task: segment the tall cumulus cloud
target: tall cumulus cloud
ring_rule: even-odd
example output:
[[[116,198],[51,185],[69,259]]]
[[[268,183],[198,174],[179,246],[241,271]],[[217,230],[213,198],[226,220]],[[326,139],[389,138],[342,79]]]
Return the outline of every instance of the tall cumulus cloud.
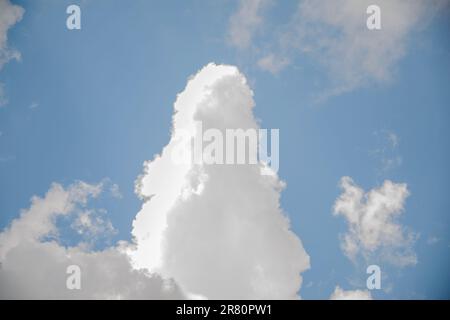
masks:
[[[238,165],[176,164],[173,160],[173,153],[180,131],[193,137],[198,134],[197,120],[202,122],[203,129],[216,128],[222,132],[226,129],[259,129],[252,110],[254,106],[253,95],[244,77],[235,66],[209,64],[190,79],[184,91],[178,95],[174,108],[172,137],[161,153],[144,165],[144,172],[135,185],[137,193],[146,200],[133,223],[133,234],[137,249],[131,253],[135,266],[159,273],[166,277],[174,278],[181,287],[189,293],[212,299],[223,299],[296,298],[302,282],[301,273],[309,268],[309,257],[305,251],[299,238],[291,231],[289,220],[280,207],[280,193],[285,185],[273,171],[269,174],[262,174],[267,168],[263,163]]]

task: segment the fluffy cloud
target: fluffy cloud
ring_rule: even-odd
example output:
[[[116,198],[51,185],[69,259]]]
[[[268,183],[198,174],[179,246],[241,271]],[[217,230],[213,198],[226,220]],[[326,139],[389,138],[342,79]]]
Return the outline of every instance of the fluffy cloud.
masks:
[[[338,286],[337,285],[334,291],[330,297],[330,300],[372,300],[372,296],[368,290],[344,290]]]
[[[426,23],[428,18],[432,13],[434,4],[442,3],[442,1],[431,1],[433,4],[419,0],[380,0],[376,3],[381,9],[382,30],[371,31],[366,28],[366,8],[374,2],[367,0],[339,0],[330,2],[306,0],[301,2],[295,20],[295,29],[292,39],[301,51],[314,55],[328,70],[336,86],[333,93],[338,93],[348,91],[371,82],[385,82],[391,79],[391,73],[396,63],[404,56],[409,38],[413,32],[417,32]]]
[[[329,78],[331,87],[326,96],[339,94],[373,83],[385,83],[391,81],[396,64],[405,55],[409,38],[425,26],[433,15],[444,5],[448,5],[448,0],[433,0],[429,1],[413,0],[380,0],[375,2],[381,9],[381,30],[371,31],[366,28],[366,8],[374,2],[370,0],[339,0],[331,1],[299,0],[296,12],[288,18],[289,22],[283,25],[274,26],[252,42],[256,30],[264,27],[264,17],[260,8],[266,8],[255,1],[242,1],[237,13],[233,16],[232,21],[240,21],[231,24],[229,30],[230,34],[236,34],[234,44],[241,48],[252,48],[257,45],[256,55],[260,55],[258,65],[264,70],[277,73],[287,66],[298,57],[309,57],[321,64]],[[241,35],[237,30],[239,26],[243,31]]]
[[[371,190],[367,193],[355,184],[350,177],[342,177],[341,186],[343,192],[336,201],[334,205],[334,215],[342,215],[347,221],[349,230],[342,238],[342,247],[345,253],[353,261],[360,253],[367,259],[379,258],[399,266],[404,266],[417,263],[417,259],[412,247],[416,236],[396,221],[404,210],[404,203],[409,194],[406,183],[396,183],[386,180],[382,186]]]
[[[92,185],[82,182],[78,182],[65,189],[60,184],[53,184],[44,198],[33,197],[30,208],[22,212],[19,218],[12,221],[11,225],[0,234],[0,299],[117,299],[121,298],[140,299],[184,298],[174,281],[164,279],[158,275],[133,269],[125,252],[127,247],[127,243],[120,243],[115,247],[111,247],[101,251],[89,251],[83,244],[73,247],[64,247],[55,240],[58,234],[56,223],[56,218],[69,215],[84,209],[89,199],[97,197],[102,190],[102,184]],[[81,270],[81,290],[68,290],[66,286],[67,275],[66,270],[69,265],[78,265]]]
[[[204,129],[215,128],[223,132],[227,128],[259,128],[258,124],[253,115],[253,94],[246,82],[245,78],[235,67],[209,64],[189,80],[184,91],[178,95],[174,107],[172,136],[167,146],[151,161],[146,162],[143,175],[137,180],[136,191],[145,201],[133,224],[133,234],[137,249],[131,253],[135,265],[175,279],[185,291],[211,299],[221,299],[296,298],[302,282],[301,272],[309,268],[309,258],[299,239],[290,229],[290,224],[279,205],[280,192],[284,185],[273,171],[270,175],[262,175],[263,164],[225,165],[185,164],[175,164],[171,156],[181,130],[193,137],[198,133],[194,121],[202,121]]]
[[[13,59],[20,60],[20,54],[18,51],[8,48],[7,37],[8,30],[22,18],[24,11],[22,7],[15,5],[11,4],[10,0],[0,0],[0,72],[3,67],[9,60]],[[8,102],[4,96],[4,90],[2,85],[0,83],[0,107]]]
[[[137,180],[136,189],[145,203],[133,222],[134,245],[121,241],[115,246],[94,252],[88,242],[83,242],[71,247],[62,246],[57,221],[73,218],[72,227],[80,234],[91,238],[114,230],[102,211],[88,208],[89,201],[99,196],[105,187],[104,182],[96,185],[79,182],[66,188],[54,183],[44,197],[33,197],[29,208],[23,211],[0,235],[0,298],[66,299],[107,299],[130,298],[162,299],[167,298],[296,298],[302,282],[301,272],[309,268],[309,258],[297,236],[290,229],[290,223],[280,207],[279,198],[284,185],[273,170],[264,163],[231,165],[175,164],[172,152],[177,145],[178,134],[182,131],[193,136],[198,134],[195,122],[202,121],[204,129],[215,128],[219,130],[260,128],[252,113],[253,95],[244,77],[235,67],[210,64],[189,80],[186,88],[177,98],[173,120],[172,138],[161,154],[146,163],[143,175]],[[81,290],[67,290],[67,268],[70,264],[81,267]]]

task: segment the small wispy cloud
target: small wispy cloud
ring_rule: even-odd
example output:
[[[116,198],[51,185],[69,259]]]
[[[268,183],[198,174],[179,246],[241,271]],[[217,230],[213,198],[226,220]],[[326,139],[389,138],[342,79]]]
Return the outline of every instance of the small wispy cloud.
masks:
[[[35,102],[33,102],[29,105],[29,109],[31,109],[31,110],[35,109],[39,107],[39,103]]]
[[[399,138],[394,132],[388,131],[387,133],[386,131],[388,141],[389,141],[392,147],[392,148],[396,148],[399,144]]]
[[[113,183],[110,187],[110,190],[111,194],[114,198],[121,199],[123,196],[121,192],[118,184]]]
[[[330,297],[330,300],[372,300],[372,298],[371,293],[367,290],[343,290],[340,286],[336,286],[334,291]]]
[[[389,172],[401,166],[403,162],[403,159],[401,155],[399,150],[400,144],[400,137],[394,131],[383,129],[385,130],[375,131],[373,134],[376,140],[376,146],[370,150],[369,149],[369,154],[375,157],[375,158],[379,163],[378,172],[376,173],[381,176],[385,175]]]
[[[227,37],[229,44],[239,49],[249,49],[253,44],[253,40],[255,35],[263,24],[264,20],[264,13],[271,1],[269,0],[240,0],[237,11],[230,17],[229,26]]]
[[[288,58],[284,57],[278,57],[271,53],[271,54],[268,55],[259,59],[257,63],[259,67],[263,70],[268,71],[274,74],[276,74],[283,70],[284,68],[290,64],[290,62]]]
[[[8,99],[6,97],[4,86],[4,84],[0,83],[0,108],[7,105],[8,103]]]
[[[431,236],[429,237],[428,237],[427,241],[426,241],[428,245],[433,245],[439,242],[441,240],[436,236]]]
[[[8,30],[18,22],[21,20],[24,13],[24,9],[17,5],[12,4],[9,0],[0,0],[0,72],[4,65],[13,59],[20,60],[21,58],[20,52],[14,49],[11,49],[8,45]],[[8,102],[5,93],[4,87],[0,82],[0,107],[5,106]]]

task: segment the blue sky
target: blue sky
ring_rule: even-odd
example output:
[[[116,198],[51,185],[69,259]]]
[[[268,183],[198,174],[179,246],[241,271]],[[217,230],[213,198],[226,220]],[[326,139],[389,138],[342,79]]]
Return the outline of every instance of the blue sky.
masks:
[[[255,95],[255,113],[264,128],[280,128],[280,177],[288,184],[281,197],[281,205],[291,220],[293,230],[300,238],[311,259],[311,269],[305,272],[300,294],[305,299],[328,298],[336,285],[349,289],[365,287],[365,266],[352,263],[340,249],[339,236],[347,230],[344,218],[332,216],[333,205],[340,193],[339,179],[348,175],[366,191],[379,186],[387,179],[407,184],[410,193],[399,221],[420,235],[413,247],[419,263],[401,268],[380,264],[389,277],[385,280],[393,289],[371,292],[375,298],[450,298],[450,255],[448,182],[450,178],[449,164],[450,38],[450,13],[447,6],[421,27],[410,31],[404,38],[405,54],[390,65],[392,76],[389,81],[368,81],[348,91],[317,102],[317,98],[333,85],[326,68],[313,58],[297,53],[289,55],[290,64],[279,72],[272,73],[261,69],[256,63],[261,52],[271,47],[278,37],[269,31],[286,21],[297,5],[296,0],[273,4],[265,17],[265,24],[249,50],[232,47],[227,39],[230,18],[238,8],[237,1],[43,1],[13,1],[25,9],[22,20],[8,30],[8,45],[21,53],[21,60],[6,62],[0,74],[8,104],[0,108],[0,228],[4,228],[28,206],[32,195],[44,195],[53,181],[68,185],[77,180],[95,183],[104,179],[119,186],[122,198],[107,193],[98,200],[118,232],[112,240],[131,240],[131,224],[142,203],[134,193],[134,182],[142,170],[142,163],[161,151],[170,138],[172,107],[177,94],[184,89],[188,77],[209,62],[237,65],[247,77]],[[65,26],[68,4],[79,4],[82,12],[82,29],[70,31]]]

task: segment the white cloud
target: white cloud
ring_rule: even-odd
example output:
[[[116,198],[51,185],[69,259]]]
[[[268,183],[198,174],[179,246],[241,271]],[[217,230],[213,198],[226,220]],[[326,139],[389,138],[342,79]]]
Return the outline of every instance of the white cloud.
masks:
[[[330,300],[372,300],[372,298],[371,293],[367,290],[344,290],[338,286],[337,285],[334,291],[330,297]]]
[[[376,3],[381,9],[382,30],[371,31],[366,28],[366,8],[374,1],[366,0],[338,0],[330,2],[306,0],[301,2],[295,20],[296,26],[292,39],[301,51],[306,51],[326,67],[332,79],[335,83],[334,93],[341,93],[372,82],[385,82],[391,79],[393,70],[396,64],[405,54],[409,37],[423,26],[434,5],[420,0],[380,0]]]
[[[284,185],[275,174],[262,176],[263,165],[208,165],[190,164],[176,165],[170,156],[177,142],[178,133],[183,130],[194,136],[196,132],[195,121],[203,121],[203,128],[216,128],[222,131],[226,128],[259,128],[251,109],[254,105],[253,94],[246,82],[245,78],[236,67],[210,64],[190,78],[184,91],[178,95],[174,107],[172,137],[160,155],[145,163],[143,175],[136,181],[136,191],[145,201],[133,224],[133,234],[137,249],[131,254],[136,265],[175,279],[180,286],[188,292],[213,299],[296,298],[302,282],[301,272],[309,268],[309,258],[299,239],[290,229],[290,223],[279,206],[280,192]]]
[[[8,30],[22,18],[24,12],[23,8],[17,5],[13,5],[9,0],[0,0],[0,70],[2,69],[3,65],[12,59],[20,59],[20,53],[17,51],[9,48],[7,41],[7,34]]]
[[[264,19],[263,14],[267,8],[271,1],[269,0],[240,0],[237,12],[231,16],[229,24],[228,35],[228,40],[230,44],[240,49],[247,49],[252,45],[252,41],[255,34],[262,25]]]
[[[89,199],[97,197],[102,190],[102,184],[92,185],[82,182],[78,182],[65,189],[60,184],[53,184],[44,198],[33,197],[30,208],[23,211],[19,218],[12,221],[11,225],[0,233],[0,299],[117,299],[121,298],[144,299],[184,298],[184,296],[173,280],[164,279],[158,275],[133,269],[125,252],[127,244],[123,242],[114,247],[107,248],[101,251],[89,251],[81,244],[74,247],[64,247],[51,238],[59,232],[55,224],[57,217],[66,216],[86,207]],[[68,266],[75,264],[81,268],[81,290],[68,290],[66,286],[67,275],[66,270]]]
[[[392,80],[397,64],[407,51],[409,39],[426,26],[433,15],[443,6],[448,4],[448,0],[379,0],[375,3],[381,8],[382,30],[369,31],[366,26],[367,14],[365,9],[374,2],[370,0],[338,0],[330,1],[300,0],[296,11],[287,19],[289,23],[273,26],[257,39],[255,31],[265,26],[264,16],[252,2],[242,2],[240,8],[233,18],[241,22],[230,26],[230,34],[233,29],[239,48],[257,48],[256,55],[262,55],[257,64],[264,70],[277,73],[300,57],[309,57],[320,64],[330,80],[330,87],[322,98],[347,92],[359,87],[375,83],[388,83]],[[249,20],[250,28],[240,25]],[[244,6],[254,10],[243,10]],[[247,20],[245,16],[256,17]],[[263,43],[259,47],[255,43]],[[240,34],[239,29],[245,30]]]
[[[354,183],[350,177],[343,177],[340,182],[343,192],[336,201],[334,205],[334,215],[342,215],[347,221],[349,230],[342,238],[342,248],[344,252],[353,261],[360,253],[368,260],[377,257],[398,266],[404,266],[417,263],[417,258],[412,248],[416,235],[400,225],[397,221],[404,209],[404,203],[409,194],[406,183],[396,183],[386,180],[381,187],[373,189],[366,193]]]
[[[96,197],[101,191],[101,185],[92,185],[82,182],[72,185],[67,191],[60,184],[53,184],[47,194],[45,198],[33,197],[31,206],[29,209],[22,211],[19,218],[12,221],[10,226],[0,234],[0,257],[2,260],[9,251],[23,241],[35,242],[48,235],[55,236],[58,232],[54,222],[56,215],[66,215],[74,210],[77,204],[85,205],[89,197]]]
[[[268,54],[268,55],[258,60],[257,65],[263,70],[265,70],[275,74],[279,72],[286,67],[290,63],[288,59],[284,57],[278,58],[280,57],[277,57],[273,54]]]
[[[24,12],[23,8],[17,5],[13,5],[9,0],[0,0],[0,72],[5,64],[12,59],[20,60],[20,53],[16,50],[9,48],[7,40],[7,36],[8,30],[22,18]],[[0,84],[0,107],[7,104],[7,100],[4,95],[4,90],[3,85]]]
[[[197,128],[194,123],[201,120],[205,129],[213,127],[223,131],[227,128],[259,128],[253,114],[253,95],[243,75],[234,67],[210,64],[189,80],[186,88],[177,98],[173,120],[173,137],[160,155],[145,164],[145,171],[136,184],[136,190],[145,201],[133,224],[134,246],[124,242],[100,251],[94,251],[84,242],[72,247],[66,247],[58,242],[60,235],[56,223],[61,218],[76,217],[71,226],[81,234],[94,237],[114,229],[101,211],[88,208],[89,199],[98,197],[109,180],[95,185],[79,182],[66,188],[54,183],[43,198],[33,196],[31,205],[0,234],[0,298],[75,298],[196,298],[296,298],[302,282],[301,273],[309,268],[309,258],[297,236],[290,229],[290,224],[280,207],[279,198],[284,184],[271,169],[262,163],[243,165],[224,165],[174,164],[171,153],[178,131],[185,130],[195,136]],[[66,289],[66,268],[73,264],[81,266],[83,288],[79,291]]]

